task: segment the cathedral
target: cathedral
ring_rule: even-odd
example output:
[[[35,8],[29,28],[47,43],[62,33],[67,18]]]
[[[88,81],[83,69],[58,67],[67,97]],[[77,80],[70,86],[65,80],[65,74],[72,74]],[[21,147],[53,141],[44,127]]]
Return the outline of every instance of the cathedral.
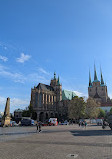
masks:
[[[98,80],[96,69],[94,65],[94,79],[92,83],[91,79],[91,75],[89,71],[89,83],[88,92],[88,96],[96,100],[96,102],[99,102],[100,104],[100,106],[104,106],[112,104],[111,103],[110,98],[108,96],[107,87],[105,83],[104,82],[102,72],[101,70],[101,78],[102,79]]]
[[[54,78],[50,80],[50,85],[48,85],[40,83],[35,87],[31,89],[31,98],[30,105],[32,106],[35,113],[37,117],[36,117],[38,121],[45,121],[50,118],[53,117],[59,118],[57,119],[60,120],[64,120],[68,119],[68,103],[76,94],[74,92],[65,90],[62,90],[62,85],[61,85],[59,77],[57,79],[56,77],[56,73],[54,73]]]

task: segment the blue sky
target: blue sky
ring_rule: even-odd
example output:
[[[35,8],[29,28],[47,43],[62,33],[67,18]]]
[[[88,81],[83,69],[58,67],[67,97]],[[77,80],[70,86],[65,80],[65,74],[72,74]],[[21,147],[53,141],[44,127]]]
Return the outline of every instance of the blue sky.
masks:
[[[54,70],[60,76],[60,80],[64,89],[76,91],[83,96],[88,96],[88,88],[89,68],[90,70],[93,81],[94,65],[95,61],[99,81],[100,79],[100,66],[102,67],[103,77],[107,84],[109,97],[112,97],[112,27],[112,1],[110,0],[62,0],[11,0],[1,0],[0,3],[0,93],[0,111],[4,110],[6,99],[8,95],[11,99],[11,112],[17,108],[24,108],[29,105],[30,101],[31,88],[39,84],[39,82],[49,84],[50,80],[53,76]]]

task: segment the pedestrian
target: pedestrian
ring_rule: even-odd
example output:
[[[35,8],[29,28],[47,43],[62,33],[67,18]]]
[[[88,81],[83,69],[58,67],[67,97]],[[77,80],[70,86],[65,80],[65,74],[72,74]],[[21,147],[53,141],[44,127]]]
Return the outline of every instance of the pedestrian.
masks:
[[[81,125],[81,120],[79,123],[79,128]]]
[[[40,131],[39,130],[39,125],[38,120],[36,125],[37,129],[36,132]]]
[[[86,129],[87,124],[86,120],[84,124],[85,126]]]
[[[84,121],[82,121],[81,126],[84,126]]]
[[[40,121],[39,123],[39,134],[41,131],[41,125],[42,125]]]

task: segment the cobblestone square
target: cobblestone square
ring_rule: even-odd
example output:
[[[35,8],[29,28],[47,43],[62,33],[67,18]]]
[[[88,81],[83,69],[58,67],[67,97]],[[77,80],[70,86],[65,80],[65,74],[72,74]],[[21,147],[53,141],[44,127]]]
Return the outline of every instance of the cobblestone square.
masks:
[[[72,158],[83,159],[111,159],[112,157],[112,131],[108,128],[104,130],[103,131],[101,126],[88,126],[86,127],[88,128],[78,127],[78,125],[62,125],[64,126],[59,125],[61,126],[42,127],[42,132],[40,133],[36,133],[36,127],[18,127],[0,128],[0,159],[68,159]]]

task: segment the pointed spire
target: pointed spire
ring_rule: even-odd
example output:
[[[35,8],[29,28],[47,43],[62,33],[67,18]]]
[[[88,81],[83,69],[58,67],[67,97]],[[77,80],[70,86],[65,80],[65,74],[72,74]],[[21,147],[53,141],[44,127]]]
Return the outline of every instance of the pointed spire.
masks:
[[[60,85],[60,80],[58,75],[58,79],[57,84]]]
[[[54,71],[54,79],[56,79],[56,73]]]
[[[101,85],[104,85],[104,82],[102,72],[101,68],[100,67],[101,73]]]
[[[92,86],[91,78],[90,69],[89,72],[89,86]]]
[[[95,63],[94,66],[94,81],[98,81],[96,70]]]

